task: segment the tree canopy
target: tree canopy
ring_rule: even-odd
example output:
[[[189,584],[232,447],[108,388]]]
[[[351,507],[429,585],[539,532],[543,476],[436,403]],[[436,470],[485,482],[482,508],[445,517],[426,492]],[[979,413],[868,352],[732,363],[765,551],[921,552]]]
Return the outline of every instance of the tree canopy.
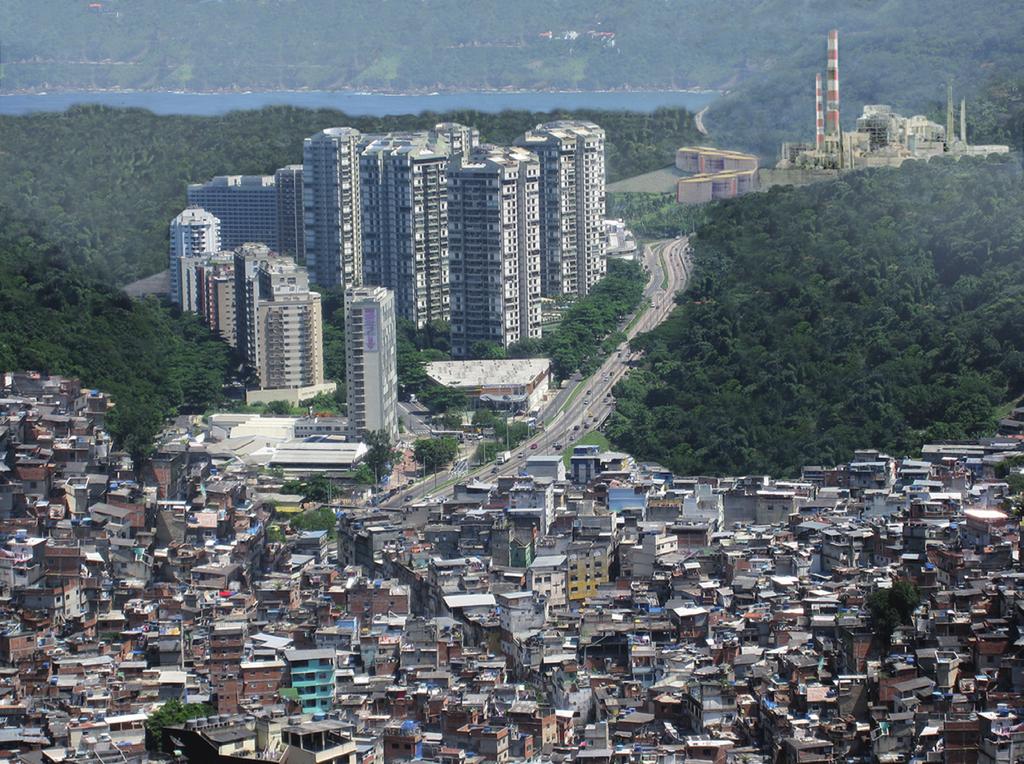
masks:
[[[458,454],[459,447],[457,441],[449,436],[440,438],[425,438],[417,439],[414,443],[414,457],[416,461],[430,471],[436,471],[452,462]]]
[[[148,452],[166,417],[178,413],[200,413],[218,402],[231,364],[230,350],[192,315],[180,315],[154,299],[134,300],[76,266],[67,248],[42,239],[23,221],[0,209],[0,369],[27,369],[79,377],[84,385],[110,393],[115,405],[106,422],[117,443],[139,460]]]
[[[834,182],[802,188],[780,188],[708,208],[708,222],[698,229],[692,283],[667,321],[633,343],[646,354],[642,365],[615,388],[617,406],[606,431],[616,446],[685,474],[797,474],[803,464],[841,464],[856,448],[875,447],[902,455],[916,451],[925,440],[980,436],[993,430],[995,406],[1018,396],[1024,386],[1024,229],[1019,222],[1024,190],[1012,164],[993,160],[935,161],[849,174]]]
[[[878,589],[867,598],[867,605],[874,631],[881,638],[885,645],[890,645],[894,631],[901,625],[909,624],[914,611],[920,603],[920,594],[916,586],[910,581],[902,579],[893,583],[892,588]]]
[[[177,699],[172,699],[162,705],[147,718],[144,724],[146,733],[146,747],[148,751],[170,753],[163,749],[163,729],[168,726],[178,725],[192,718],[208,717],[215,714],[214,708],[206,704],[195,703],[185,704]]]

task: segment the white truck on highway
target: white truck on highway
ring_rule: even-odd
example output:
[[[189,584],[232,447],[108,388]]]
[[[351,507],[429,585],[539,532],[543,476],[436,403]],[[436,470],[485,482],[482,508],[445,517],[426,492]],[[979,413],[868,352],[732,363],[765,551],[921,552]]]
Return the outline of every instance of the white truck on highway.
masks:
[[[506,450],[506,451],[499,452],[496,458],[496,462],[499,464],[505,464],[511,459],[511,455],[510,451]]]

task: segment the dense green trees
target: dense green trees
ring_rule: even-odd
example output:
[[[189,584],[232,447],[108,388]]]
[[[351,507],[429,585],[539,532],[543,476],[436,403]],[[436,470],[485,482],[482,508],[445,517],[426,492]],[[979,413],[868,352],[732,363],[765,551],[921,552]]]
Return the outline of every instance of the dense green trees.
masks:
[[[115,404],[107,424],[118,442],[138,460],[147,453],[165,417],[180,412],[200,412],[219,401],[230,364],[229,348],[210,334],[193,315],[177,315],[155,300],[134,301],[107,284],[86,275],[70,262],[66,249],[37,238],[23,221],[0,209],[0,369],[30,369],[79,377],[85,385],[111,393]]]
[[[166,702],[148,717],[145,722],[145,739],[147,751],[156,752],[162,751],[162,736],[164,727],[180,724],[188,719],[206,717],[214,715],[215,711],[213,707],[206,704],[193,703],[183,704],[180,700],[174,699]],[[167,754],[171,751],[163,751]]]
[[[368,451],[363,462],[369,470],[374,483],[378,482],[386,475],[387,471],[400,455],[395,449],[390,435],[384,430],[368,432],[364,438]]]
[[[304,512],[291,518],[290,525],[292,529],[299,532],[308,531],[327,531],[332,538],[336,533],[337,519],[334,510],[329,507],[319,507],[321,508]],[[325,502],[329,500],[329,492],[324,491],[322,497],[318,492],[316,497],[307,491],[307,497],[312,500]],[[321,475],[316,475],[309,482],[329,480]]]
[[[558,326],[545,332],[541,340],[527,340],[509,349],[510,357],[547,357],[552,359],[553,373],[559,380],[579,371],[588,374],[593,372],[621,339],[613,334],[624,317],[637,308],[643,295],[646,278],[639,263],[627,261],[609,260],[607,274],[586,297],[572,304],[566,311]]]
[[[891,644],[893,632],[901,625],[908,624],[914,611],[920,603],[920,594],[916,586],[908,580],[900,580],[893,583],[890,588],[876,590],[866,599],[873,629],[887,647]]]
[[[995,405],[1019,395],[1024,385],[1024,229],[1019,222],[1024,190],[1011,162],[965,160],[906,164],[904,168],[859,172],[835,182],[798,189],[778,189],[709,208],[709,221],[699,229],[695,251],[696,275],[668,321],[634,342],[647,353],[644,365],[616,387],[617,409],[606,430],[616,445],[641,457],[656,459],[681,473],[796,474],[802,464],[834,464],[849,458],[856,447],[877,447],[902,455],[915,451],[925,439],[977,436],[992,430]]]
[[[458,443],[454,438],[448,437],[441,438],[425,438],[417,439],[414,443],[414,459],[430,472],[434,472],[451,463],[457,455],[459,448]]]
[[[0,203],[25,215],[47,239],[61,243],[78,264],[87,264],[109,282],[122,283],[166,269],[167,224],[185,205],[186,184],[221,174],[271,173],[284,164],[301,162],[303,138],[329,125],[349,124],[367,132],[426,128],[448,119],[478,126],[485,141],[508,143],[541,121],[573,115],[565,113],[508,112],[496,115],[471,112],[378,118],[351,117],[335,111],[279,108],[233,113],[217,118],[158,116],[142,111],[79,106],[61,114],[38,114],[21,117],[0,117],[0,176]],[[649,114],[583,111],[574,115],[600,123],[608,134],[607,167],[610,180],[671,164],[676,147],[694,139],[693,117],[687,111],[666,109]],[[339,294],[325,292],[323,308],[329,329],[325,329],[325,361],[330,378],[343,379],[344,345],[333,327],[344,325]]]

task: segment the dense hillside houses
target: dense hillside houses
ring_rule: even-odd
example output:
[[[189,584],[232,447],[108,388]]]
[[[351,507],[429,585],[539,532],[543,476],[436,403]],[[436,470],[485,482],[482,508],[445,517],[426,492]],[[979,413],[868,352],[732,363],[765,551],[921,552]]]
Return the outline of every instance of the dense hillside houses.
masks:
[[[528,453],[515,476],[459,482],[451,497],[382,510],[338,479],[327,501],[268,463],[236,454],[246,437],[260,450],[260,421],[236,415],[178,420],[161,438],[150,461],[138,465],[112,447],[104,423],[117,402],[70,379],[6,372],[0,394],[0,687],[7,721],[0,747],[9,761],[331,761],[758,762],[917,761],[1012,762],[1024,739],[1021,718],[1021,536],[1014,501],[1024,450],[1009,418],[995,439],[925,444],[917,458],[898,458],[867,448],[840,466],[806,465],[797,480],[762,476],[685,476],[598,446],[577,445],[567,457]],[[337,420],[276,416],[261,428],[328,437]]]

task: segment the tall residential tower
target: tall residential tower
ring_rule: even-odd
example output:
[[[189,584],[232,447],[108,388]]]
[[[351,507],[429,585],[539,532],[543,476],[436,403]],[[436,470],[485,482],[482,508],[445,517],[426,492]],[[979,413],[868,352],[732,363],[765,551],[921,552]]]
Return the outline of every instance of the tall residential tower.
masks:
[[[347,291],[345,298],[346,389],[350,440],[355,440],[362,437],[368,432],[383,430],[394,440],[398,437],[397,396],[396,326],[394,294],[386,288],[375,286],[355,288]]]
[[[275,171],[277,229],[278,253],[294,258],[300,264],[305,263],[304,234],[303,186],[303,165],[287,165]]]
[[[171,221],[169,228],[170,241],[169,248],[169,298],[176,304],[190,304],[195,301],[188,295],[182,300],[182,268],[184,260],[216,253],[221,249],[220,222],[218,218],[206,210],[196,207],[188,207]]]
[[[431,321],[448,319],[449,293],[447,186],[448,145],[435,134],[425,132],[373,136],[363,148],[360,161],[362,217],[363,277],[365,284],[386,287],[394,292],[395,310],[398,316],[410,320],[419,327]]]
[[[291,258],[277,255],[263,245],[246,245],[235,250],[234,257],[236,324],[238,348],[244,354],[247,366],[257,379],[260,390],[292,391],[282,399],[301,399],[314,396],[324,384],[321,301],[318,293],[310,291],[306,270],[296,265]]]
[[[303,197],[306,265],[313,281],[323,286],[341,286],[347,289],[362,284],[362,242],[359,161],[360,131],[347,127],[327,128],[304,141],[303,166]]]
[[[540,337],[541,310],[540,305],[541,284],[538,186],[540,178],[540,166],[536,156],[525,149],[480,146],[465,156],[454,158],[449,169],[449,232],[452,353],[454,357],[467,357],[476,342],[489,342],[505,348],[522,340]]]
[[[605,133],[597,124],[581,121],[557,121],[538,126],[524,135],[517,143],[536,154],[540,162],[540,225],[542,292],[545,296],[556,297],[563,295],[585,296],[606,272],[604,225],[605,209]]]
[[[278,230],[275,180],[273,176],[256,176],[236,175],[232,176],[218,176],[205,183],[190,184],[187,188],[188,205],[201,207],[219,218],[221,229],[221,246],[225,249],[233,249],[247,242],[262,243],[274,250],[278,249]]]

